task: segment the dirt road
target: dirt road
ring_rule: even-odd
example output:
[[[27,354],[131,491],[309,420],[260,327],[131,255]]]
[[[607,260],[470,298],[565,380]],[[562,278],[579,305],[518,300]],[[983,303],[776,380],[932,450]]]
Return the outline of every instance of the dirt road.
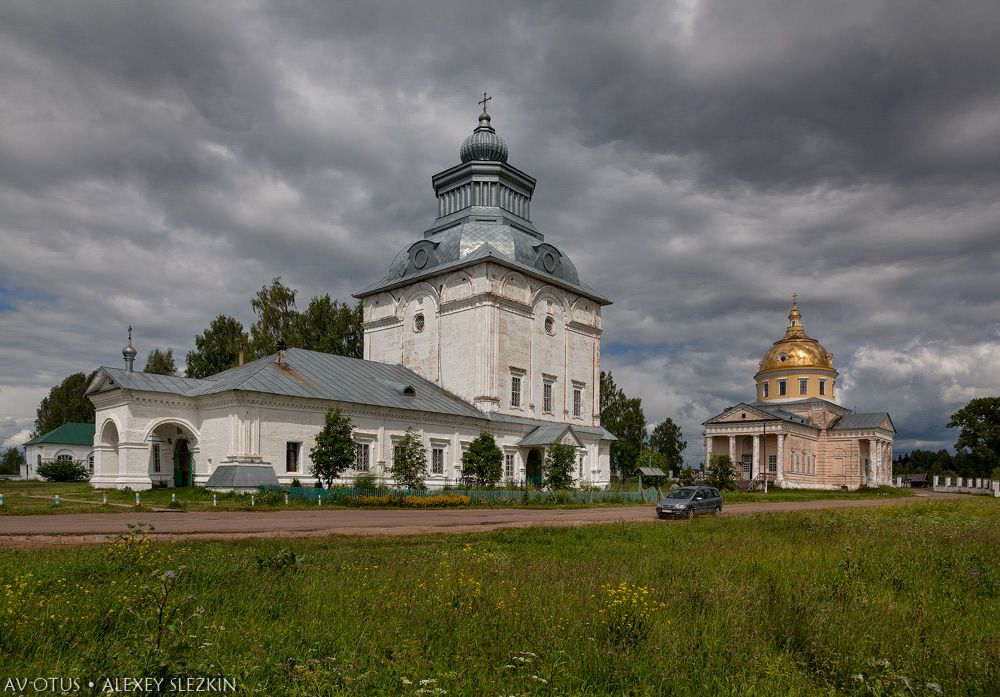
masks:
[[[320,536],[334,534],[359,535],[402,535],[463,532],[537,526],[574,526],[599,523],[654,521],[655,515],[652,505],[606,508],[568,509],[365,510],[359,509],[327,509],[262,512],[162,512],[147,513],[43,515],[0,517],[0,548],[50,547],[102,543],[110,535],[125,531],[129,524],[152,524],[157,538],[185,540],[216,540],[273,537]],[[869,507],[892,505],[918,505],[928,500],[958,499],[960,495],[927,493],[910,498],[813,501],[802,502],[733,504],[725,507],[725,516],[787,511]]]

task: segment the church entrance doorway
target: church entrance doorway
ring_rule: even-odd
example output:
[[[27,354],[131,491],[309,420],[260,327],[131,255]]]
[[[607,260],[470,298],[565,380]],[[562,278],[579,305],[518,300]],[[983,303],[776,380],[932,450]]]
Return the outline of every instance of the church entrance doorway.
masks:
[[[542,451],[536,448],[531,450],[526,461],[526,479],[528,486],[536,488],[541,488],[542,476]]]
[[[191,475],[192,471],[192,456],[189,449],[187,440],[183,438],[178,438],[175,443],[174,450],[174,487],[184,487],[192,485]]]

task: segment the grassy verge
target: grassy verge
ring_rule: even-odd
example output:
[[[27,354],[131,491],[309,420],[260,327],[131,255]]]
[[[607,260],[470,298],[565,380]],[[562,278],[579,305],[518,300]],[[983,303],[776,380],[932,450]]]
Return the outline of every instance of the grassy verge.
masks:
[[[307,695],[536,694],[613,695],[997,695],[1000,676],[1000,506],[993,499],[885,508],[564,529],[529,529],[468,535],[373,539],[344,538],[228,543],[152,543],[137,534],[98,548],[5,552],[0,558],[0,676],[74,676],[85,694],[97,693],[105,676],[222,676],[236,683],[239,694]]]
[[[112,490],[95,490],[86,483],[55,483],[31,481],[20,482],[0,482],[0,493],[4,494],[4,504],[0,509],[0,515],[20,515],[74,513],[118,513],[130,510],[147,510],[170,507],[175,496],[178,510],[207,510],[232,511],[302,509],[316,507],[316,503],[292,498],[286,505],[281,494],[218,494],[213,498],[213,493],[199,486],[173,489],[156,489],[140,492],[141,508],[135,509],[135,492]],[[771,489],[767,494],[760,492],[744,493],[727,491],[724,495],[724,503],[801,501],[835,499],[884,498],[911,496],[911,490],[885,487],[854,492],[790,490]],[[473,507],[575,508],[632,505],[652,505],[656,501],[642,502],[578,503],[523,502],[515,501],[474,502]],[[58,494],[61,498],[61,505],[55,506],[53,497]],[[336,505],[332,498],[325,498],[323,505]],[[109,505],[101,505],[105,494]]]

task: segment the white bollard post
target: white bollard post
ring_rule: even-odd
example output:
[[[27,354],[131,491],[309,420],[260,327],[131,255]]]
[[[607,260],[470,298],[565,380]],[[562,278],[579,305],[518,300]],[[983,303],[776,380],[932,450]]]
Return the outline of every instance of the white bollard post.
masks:
[[[60,499],[60,495],[56,494],[54,497],[54,506],[59,507],[61,503]]]
[[[321,506],[322,502],[322,494],[319,494],[318,497],[318,506]]]
[[[212,503],[213,507],[216,507],[217,505],[217,495],[213,493]]]
[[[939,475],[933,475],[933,489],[935,490],[938,488],[939,484]]]
[[[288,505],[289,503],[289,495],[286,493],[284,496],[285,501],[285,505]]]
[[[135,505],[138,506],[141,504],[141,500],[139,492],[135,492]]]
[[[254,507],[255,505],[255,498],[252,494],[251,499],[251,507]]]
[[[173,493],[171,495],[171,503],[176,502],[176,495],[177,494]]]
[[[102,505],[107,505],[107,495],[106,493],[102,495]]]

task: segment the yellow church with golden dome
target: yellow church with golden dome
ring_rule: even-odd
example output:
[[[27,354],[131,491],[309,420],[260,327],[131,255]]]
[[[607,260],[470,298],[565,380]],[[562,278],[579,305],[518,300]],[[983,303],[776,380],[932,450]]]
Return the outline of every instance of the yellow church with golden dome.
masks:
[[[756,401],[734,405],[704,423],[706,467],[714,455],[728,455],[736,468],[737,476],[755,486],[767,482],[783,488],[854,489],[891,484],[892,445],[895,429],[888,413],[857,413],[836,403],[837,373],[833,356],[816,340],[806,335],[795,296],[788,318],[789,322],[783,337],[774,343],[763,356],[756,374]]]

